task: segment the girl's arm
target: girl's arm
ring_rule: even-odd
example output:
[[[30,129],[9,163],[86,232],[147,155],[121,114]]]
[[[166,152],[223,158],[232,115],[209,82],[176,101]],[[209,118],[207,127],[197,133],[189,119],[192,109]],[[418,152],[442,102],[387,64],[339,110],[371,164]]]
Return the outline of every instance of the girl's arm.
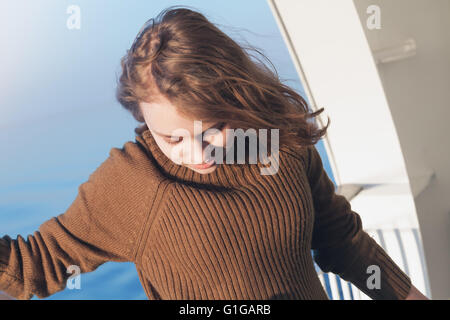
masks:
[[[322,161],[318,152],[314,146],[309,146],[305,155],[306,159],[307,173],[313,198],[315,211],[312,244],[314,259],[322,271],[335,273],[345,280],[351,282],[372,299],[405,299],[410,293],[412,286],[410,279],[377,243],[370,235],[363,230],[361,218],[356,212],[352,211],[350,203],[342,196],[335,193],[335,187],[323,167]]]
[[[426,296],[421,293],[415,286],[412,286],[410,292],[406,298],[405,300],[429,300]]]
[[[64,289],[66,285],[66,281],[74,272],[67,268],[72,265],[77,266],[81,273],[92,271],[107,261],[134,261],[136,247],[151,198],[152,191],[141,187],[143,172],[130,164],[135,160],[136,146],[128,141],[123,149],[112,148],[109,157],[90,175],[88,180],[79,186],[77,196],[66,212],[44,222],[33,235],[29,235],[26,239],[19,235],[15,240],[7,235],[0,237],[0,289],[9,295],[19,299],[30,299],[35,295],[40,298],[46,297]]]

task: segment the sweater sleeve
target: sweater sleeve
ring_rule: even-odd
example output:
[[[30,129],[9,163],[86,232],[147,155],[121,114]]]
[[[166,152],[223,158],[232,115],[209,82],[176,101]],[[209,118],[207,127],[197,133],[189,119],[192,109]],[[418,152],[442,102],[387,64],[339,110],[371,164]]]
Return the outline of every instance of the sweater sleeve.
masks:
[[[363,230],[361,218],[356,212],[352,211],[351,206],[344,196],[335,193],[335,186],[324,169],[322,161],[318,152],[314,146],[310,146],[307,151],[308,175],[314,203],[315,213],[312,241],[314,259],[323,272],[331,272],[352,283],[372,299],[379,300],[404,300],[411,290],[411,280],[377,243],[370,235]],[[379,286],[367,285],[368,281],[372,284],[377,282],[372,281],[376,273],[367,268],[372,265],[378,266],[380,278]]]
[[[108,261],[124,262],[133,261],[137,242],[151,193],[139,186],[143,175],[129,165],[137,147],[128,141],[122,149],[112,148],[109,157],[89,176],[88,180],[79,186],[77,196],[66,212],[50,219],[41,224],[38,231],[24,238],[20,235],[13,239],[7,235],[0,238],[0,290],[19,299],[30,299],[35,295],[41,299],[64,289],[67,279],[73,274],[67,268],[72,265],[78,266],[81,273],[89,272]]]

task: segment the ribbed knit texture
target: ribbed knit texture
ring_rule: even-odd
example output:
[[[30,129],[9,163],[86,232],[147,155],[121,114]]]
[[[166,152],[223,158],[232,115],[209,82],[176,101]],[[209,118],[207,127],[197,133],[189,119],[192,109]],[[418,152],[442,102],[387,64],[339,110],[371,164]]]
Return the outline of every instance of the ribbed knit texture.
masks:
[[[325,172],[319,155],[315,147],[309,147],[297,152],[287,147],[280,148],[278,173],[271,175],[261,175],[262,164],[219,164],[216,170],[209,174],[200,174],[186,167],[175,164],[161,152],[149,130],[136,137],[136,142],[127,141],[122,148],[112,148],[109,156],[80,187],[76,198],[66,212],[43,223],[33,235],[12,239],[7,235],[0,239],[0,290],[20,299],[29,299],[33,296],[46,297],[65,288],[67,278],[71,275],[66,272],[68,265],[79,265],[82,272],[92,271],[107,261],[133,261],[148,299],[328,299],[315,270],[313,258],[324,272],[330,271],[353,283],[373,299],[405,299],[411,287],[410,279],[363,229],[359,215],[351,210],[350,203],[342,196],[336,194],[334,185]],[[368,265],[378,265],[381,270],[381,289],[367,289],[366,282],[370,274],[366,272]]]

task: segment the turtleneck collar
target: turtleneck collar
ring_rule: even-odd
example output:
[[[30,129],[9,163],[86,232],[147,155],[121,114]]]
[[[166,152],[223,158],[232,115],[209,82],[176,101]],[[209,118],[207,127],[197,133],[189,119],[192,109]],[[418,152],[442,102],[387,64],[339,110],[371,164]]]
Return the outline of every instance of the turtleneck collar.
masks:
[[[259,179],[261,168],[268,166],[263,164],[258,160],[256,164],[251,164],[247,161],[243,164],[234,163],[230,164],[225,163],[217,164],[217,168],[213,172],[206,174],[199,173],[185,166],[179,165],[171,160],[161,151],[149,129],[147,129],[136,136],[136,140],[143,144],[152,155],[158,164],[161,170],[168,175],[176,180],[180,180],[186,182],[190,182],[215,186],[220,187],[239,187],[257,180]]]

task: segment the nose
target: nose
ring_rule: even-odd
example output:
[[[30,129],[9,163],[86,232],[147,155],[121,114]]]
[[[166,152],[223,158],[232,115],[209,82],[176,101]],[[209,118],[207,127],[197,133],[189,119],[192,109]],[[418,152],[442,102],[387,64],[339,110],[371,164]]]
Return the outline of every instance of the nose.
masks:
[[[214,157],[215,153],[215,149],[211,146],[212,149],[207,149],[207,147],[211,145],[208,141],[202,141],[194,140],[193,143],[192,150],[190,150],[190,153],[188,159],[187,158],[188,163],[195,164],[200,164],[208,162],[210,159]]]

